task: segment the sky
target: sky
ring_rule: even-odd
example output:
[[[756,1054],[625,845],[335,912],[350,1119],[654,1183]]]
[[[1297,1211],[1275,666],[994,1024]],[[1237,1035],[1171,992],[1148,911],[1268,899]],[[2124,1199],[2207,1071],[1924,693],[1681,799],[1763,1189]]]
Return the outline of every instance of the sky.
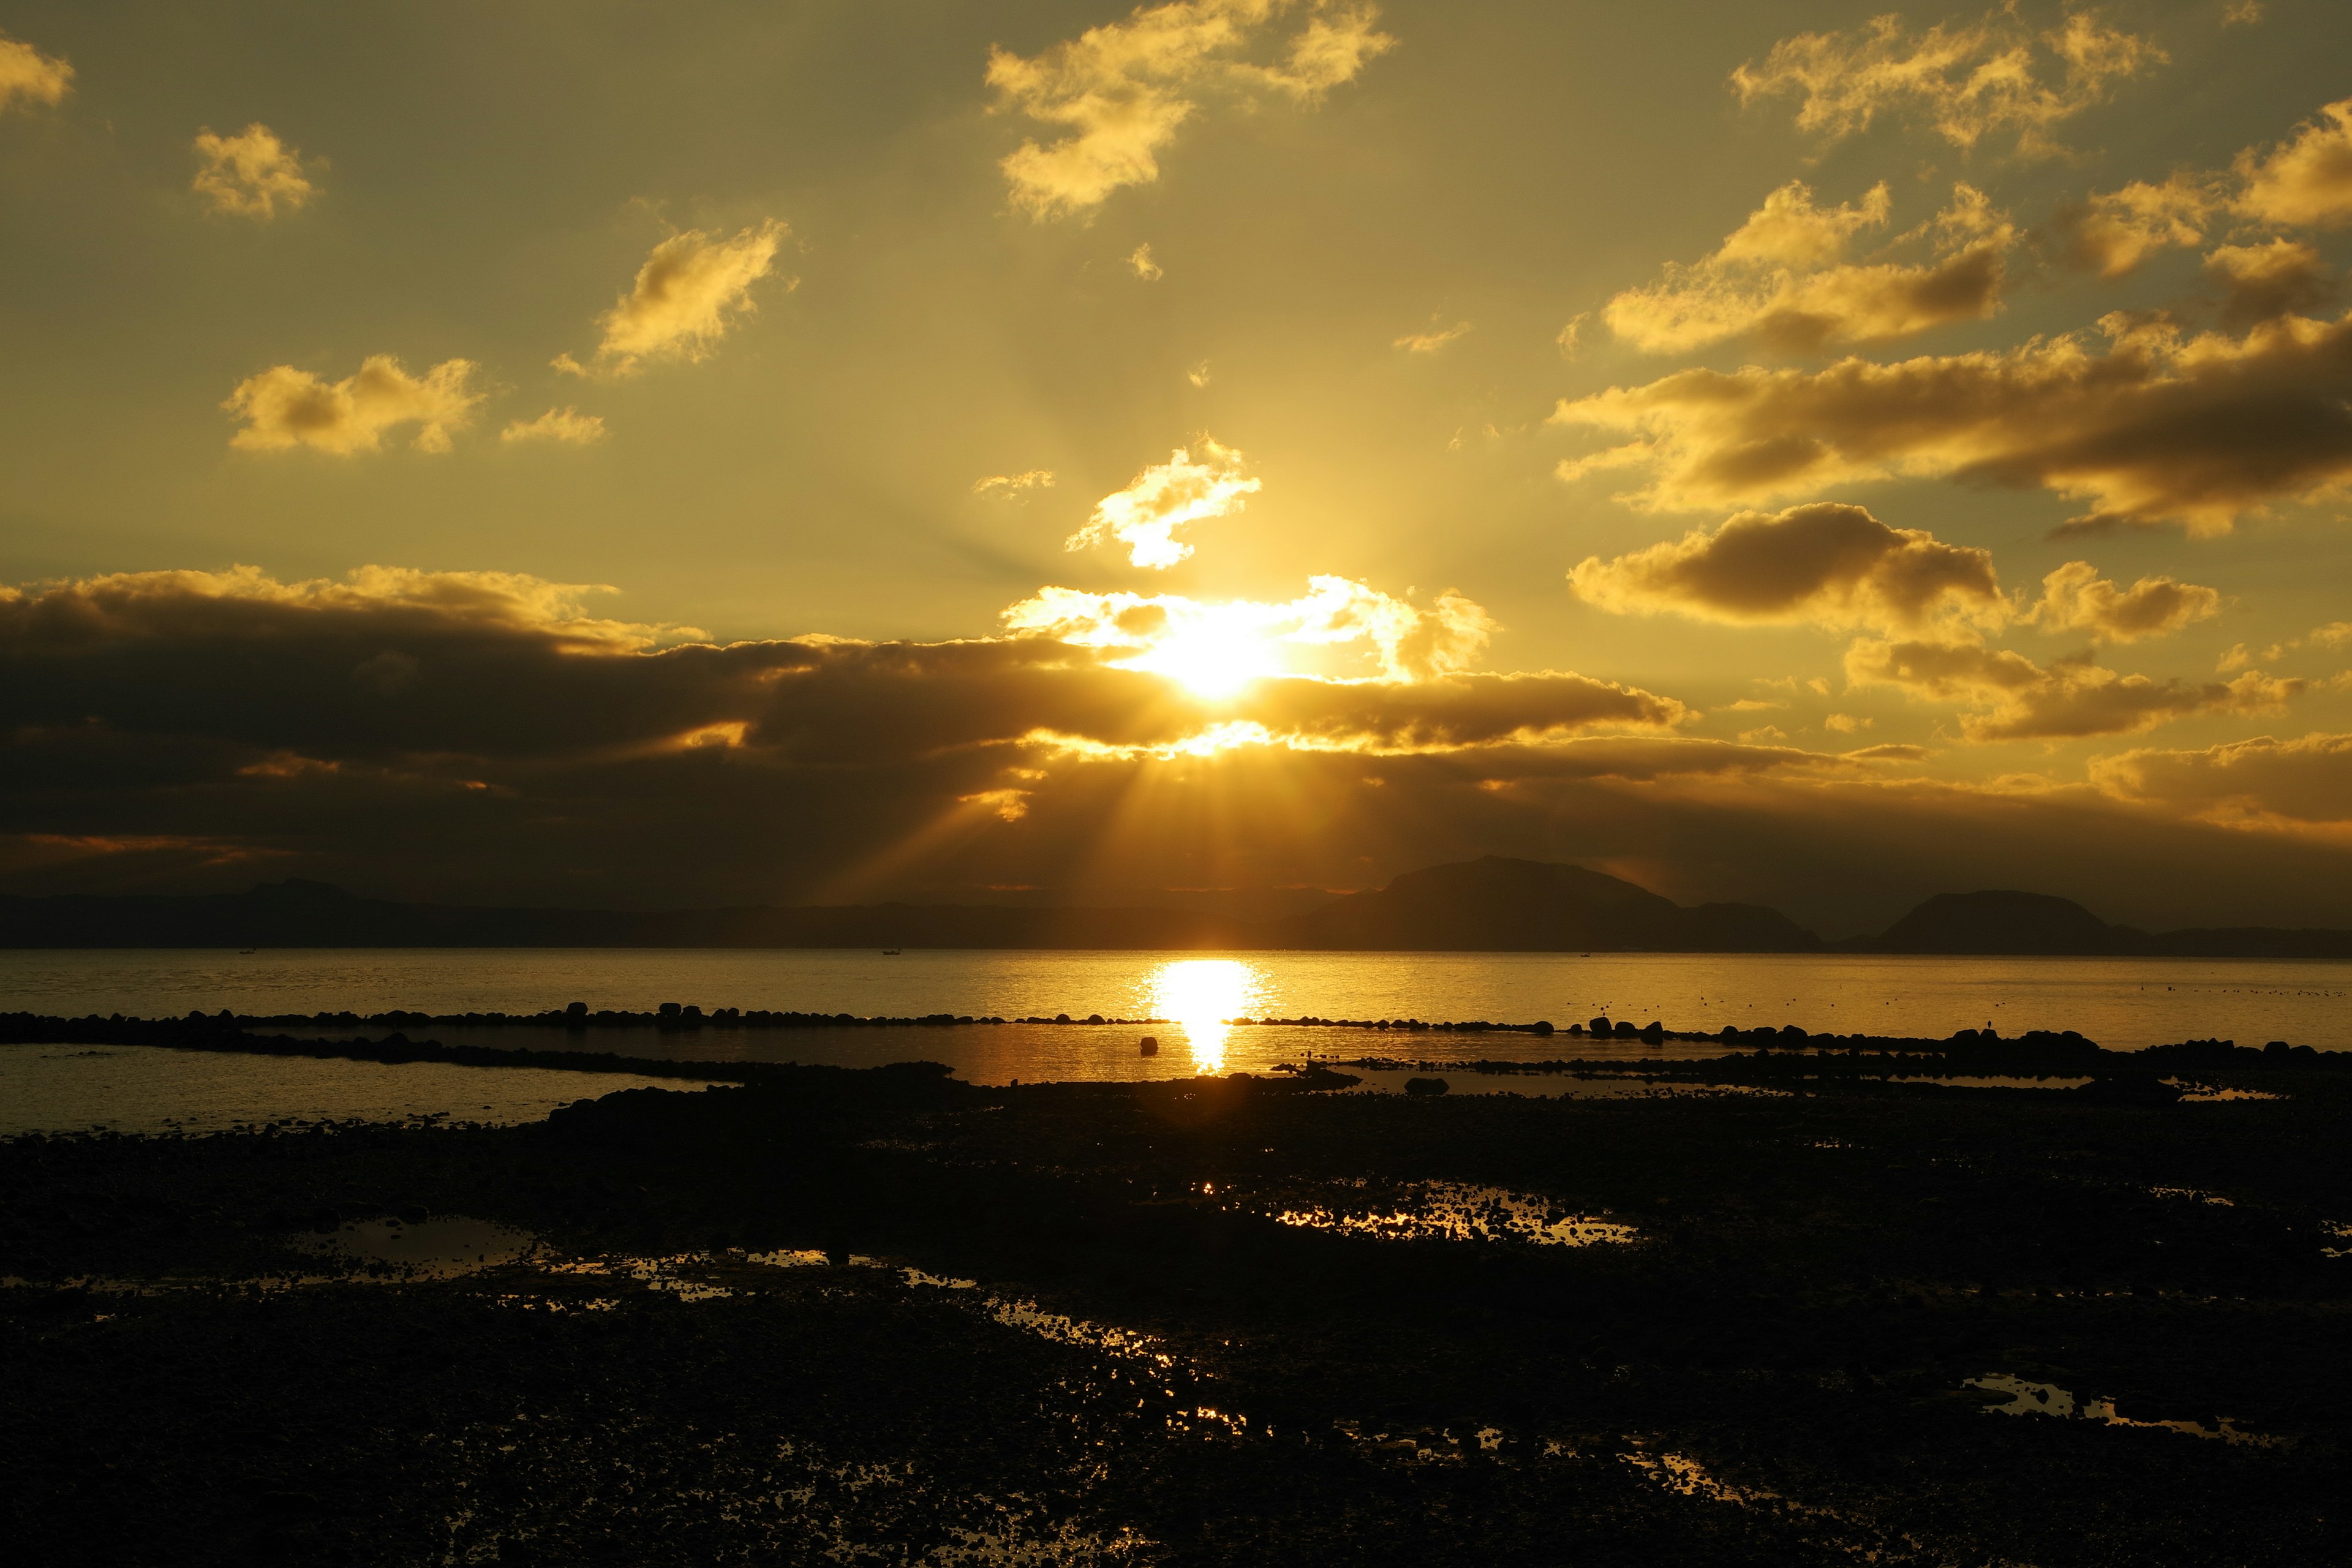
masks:
[[[1255,912],[1489,852],[1590,864],[1680,899],[1770,902],[1832,936],[1876,929],[1933,892],[2021,886],[2139,924],[2352,924],[2352,13],[2328,0],[2145,0],[1887,11],[1874,4],[942,3],[0,5],[0,891],[194,892],[310,876],[383,897],[639,907],[879,900],[1172,903]]]

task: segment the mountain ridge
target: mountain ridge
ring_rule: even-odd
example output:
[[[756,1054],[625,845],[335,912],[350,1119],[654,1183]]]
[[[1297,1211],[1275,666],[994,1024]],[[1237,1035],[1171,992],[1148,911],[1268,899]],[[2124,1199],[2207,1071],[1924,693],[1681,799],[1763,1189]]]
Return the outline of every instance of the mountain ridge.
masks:
[[[1678,904],[1637,884],[1580,866],[1492,856],[1403,872],[1381,889],[1346,894],[1300,914],[1257,921],[1154,907],[946,905],[738,906],[653,911],[407,902],[367,898],[326,883],[298,879],[213,895],[0,895],[0,948],[523,947],[919,948],[1001,949],[1784,952],[2352,959],[2352,931],[2322,928],[2225,927],[2153,932],[2105,921],[2077,902],[2051,895],[2008,889],[1933,895],[1878,935],[1828,942],[1768,906],[1734,903]]]

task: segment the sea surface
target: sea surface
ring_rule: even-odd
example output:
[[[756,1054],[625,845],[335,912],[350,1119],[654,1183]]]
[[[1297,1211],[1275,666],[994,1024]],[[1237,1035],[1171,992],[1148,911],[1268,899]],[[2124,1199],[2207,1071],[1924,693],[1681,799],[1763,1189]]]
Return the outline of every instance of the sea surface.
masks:
[[[1796,1024],[1812,1032],[1945,1037],[1960,1027],[2074,1030],[2115,1050],[2207,1037],[2352,1049],[2352,964],[2323,962],[1811,955],[1113,952],[398,949],[392,950],[0,951],[0,1009],[65,1016],[415,1011],[533,1013],[579,1001],[594,1009],[648,1010],[662,1003],[852,1015],[1160,1019],[1162,1024],[684,1031],[435,1027],[410,1032],[445,1041],[693,1059],[793,1061],[860,1067],[908,1058],[940,1061],[974,1083],[1167,1078],[1322,1058],[1392,1058],[1435,1064],[1601,1055],[1654,1058],[1714,1054],[1716,1047],[1672,1042],[1662,1047],[1511,1035],[1401,1034],[1307,1026],[1230,1026],[1233,1017],[1580,1023],[1598,1014],[1686,1031]],[[602,1075],[525,1073],[544,1082],[493,1087],[502,1070],[210,1058],[199,1068],[180,1052],[13,1047],[0,1074],[0,1132],[103,1124],[144,1131],[175,1117],[193,1127],[300,1116],[444,1111],[459,1118],[511,1121],[627,1084]]]

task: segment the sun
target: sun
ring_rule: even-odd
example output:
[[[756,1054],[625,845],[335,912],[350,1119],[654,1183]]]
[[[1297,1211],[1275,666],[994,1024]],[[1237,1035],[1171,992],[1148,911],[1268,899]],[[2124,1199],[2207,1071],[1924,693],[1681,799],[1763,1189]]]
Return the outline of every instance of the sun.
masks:
[[[1255,605],[1199,605],[1199,612],[1174,622],[1141,654],[1122,662],[1125,668],[1151,671],[1172,679],[1195,695],[1213,700],[1230,698],[1256,679],[1283,673],[1284,666],[1276,644],[1266,636]]]

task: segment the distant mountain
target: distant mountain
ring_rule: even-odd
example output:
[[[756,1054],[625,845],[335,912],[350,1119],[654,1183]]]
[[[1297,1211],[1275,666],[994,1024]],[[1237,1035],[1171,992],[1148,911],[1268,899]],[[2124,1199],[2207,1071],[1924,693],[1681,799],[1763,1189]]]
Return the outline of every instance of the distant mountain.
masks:
[[[1580,867],[1494,857],[1404,873],[1379,890],[1345,895],[1321,909],[1266,926],[1267,945],[1304,949],[1481,951],[1707,951],[1796,952],[1820,949],[1821,940],[1776,911],[1757,906],[1716,903],[1687,909],[1633,883]]]
[[[739,907],[659,911],[463,906],[371,900],[322,882],[294,879],[222,895],[0,897],[0,948],[564,947],[866,948],[1785,952],[1821,951],[1826,944],[1776,910],[1733,902],[1681,906],[1635,884],[1578,866],[1493,857],[1403,873],[1380,889],[1339,896],[1321,907],[1281,920],[1244,921],[1171,909],[914,905]],[[2352,931],[2249,927],[2151,932],[2109,923],[2066,899],[2011,889],[1930,897],[1880,936],[1836,942],[1838,951],[1896,953],[2303,958],[2352,960]]]
[[[2241,957],[2352,959],[2352,931],[2256,927],[2189,929],[2158,933],[2106,922],[2077,902],[2054,896],[2003,889],[1934,896],[1914,908],[1883,935],[1838,944],[1847,950],[1894,953],[2075,956]]]

